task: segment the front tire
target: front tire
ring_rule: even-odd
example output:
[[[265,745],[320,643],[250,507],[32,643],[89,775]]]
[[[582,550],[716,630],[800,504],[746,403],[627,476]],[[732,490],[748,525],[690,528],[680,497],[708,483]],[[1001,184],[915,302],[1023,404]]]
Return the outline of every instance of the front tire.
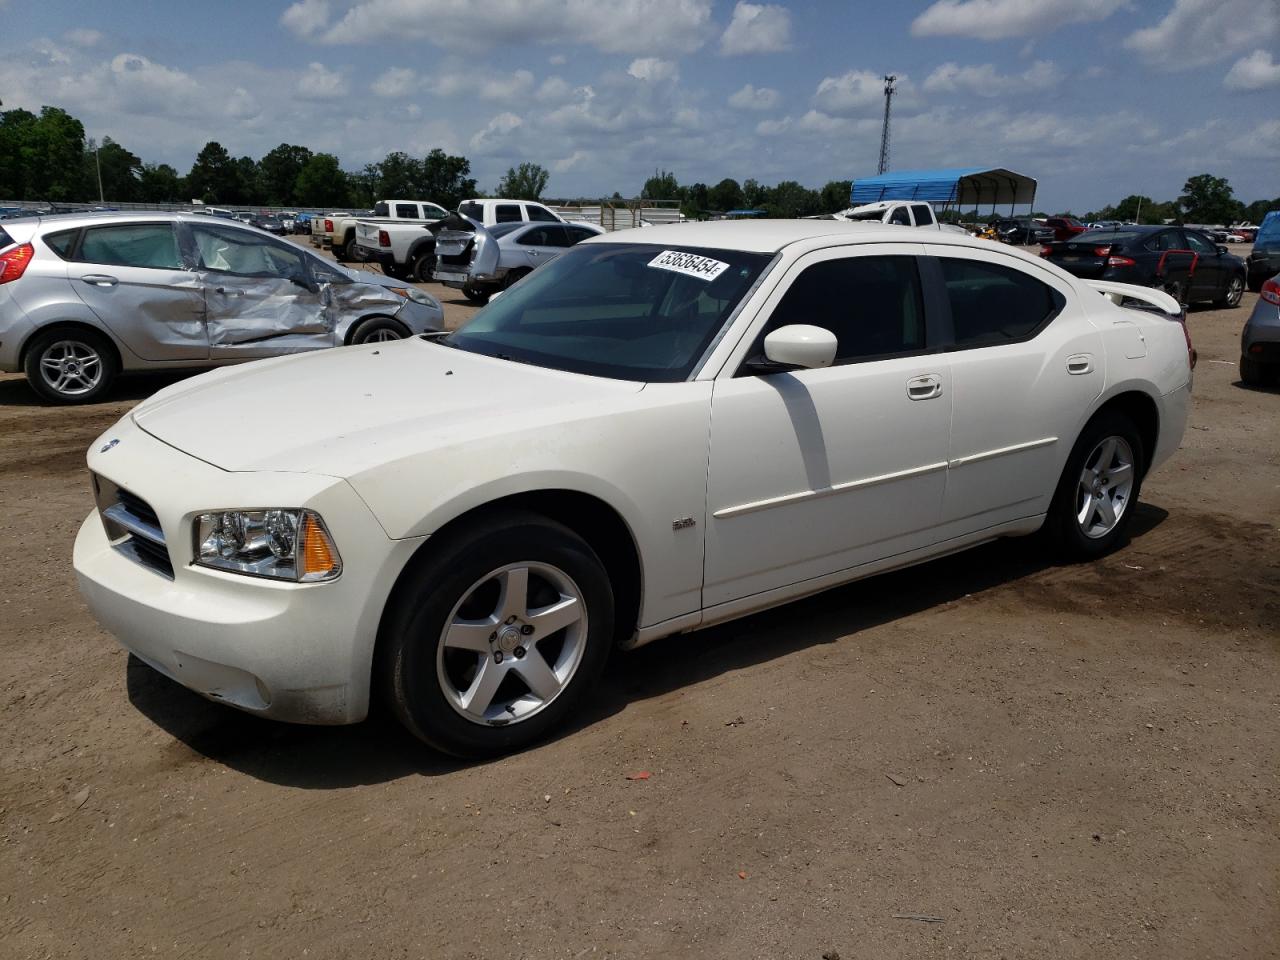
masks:
[[[486,290],[467,284],[462,287],[462,291],[465,297],[472,303],[479,305],[484,305],[488,303],[491,294]]]
[[[612,643],[614,595],[602,564],[590,546],[569,528],[536,514],[514,511],[497,515],[459,532],[405,575],[389,608],[380,638],[382,683],[393,711],[410,732],[438,750],[461,757],[486,757],[521,749],[544,737],[568,717],[598,680]]]
[[[350,340],[350,345],[363,345],[401,340],[409,336],[410,332],[404,325],[395,320],[384,317],[375,317],[364,321],[356,328]]]
[[[1221,309],[1238,307],[1242,299],[1245,287],[1245,277],[1241,274],[1235,274],[1230,279],[1222,297],[1216,300],[1214,306]]]
[[[1103,556],[1124,542],[1138,499],[1147,461],[1141,435],[1132,420],[1120,412],[1104,411],[1092,419],[1081,433],[1068,458],[1046,520],[1046,531],[1062,555],[1068,560],[1088,560]]]
[[[49,402],[66,405],[91,403],[103,396],[112,384],[119,370],[119,363],[113,346],[105,337],[91,331],[77,330],[52,330],[37,335],[28,346],[25,356],[24,369],[29,383],[36,393]]]

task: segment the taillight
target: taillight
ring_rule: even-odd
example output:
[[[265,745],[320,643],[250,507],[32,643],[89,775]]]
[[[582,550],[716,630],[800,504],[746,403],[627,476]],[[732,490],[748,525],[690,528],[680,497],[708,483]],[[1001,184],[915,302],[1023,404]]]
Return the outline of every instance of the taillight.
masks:
[[[1041,247],[1040,254],[1038,254],[1042,257],[1049,257],[1053,251],[1053,247],[1045,245]]]
[[[379,230],[378,237],[380,247],[390,247],[391,245],[390,237],[388,232],[384,230]]]
[[[1109,256],[1106,261],[1108,266],[1117,267],[1129,267],[1135,265],[1135,260],[1122,256]]]
[[[0,284],[11,282],[21,278],[33,257],[34,249],[31,243],[24,243],[0,255]]]
[[[324,221],[325,232],[332,233],[334,229],[333,220],[326,218]]]
[[[1275,278],[1266,281],[1261,289],[1261,299],[1269,303],[1276,305],[1280,305],[1280,285]]]
[[[1099,246],[1094,248],[1093,255],[1100,257],[1105,257],[1109,255],[1111,251],[1111,246]]]

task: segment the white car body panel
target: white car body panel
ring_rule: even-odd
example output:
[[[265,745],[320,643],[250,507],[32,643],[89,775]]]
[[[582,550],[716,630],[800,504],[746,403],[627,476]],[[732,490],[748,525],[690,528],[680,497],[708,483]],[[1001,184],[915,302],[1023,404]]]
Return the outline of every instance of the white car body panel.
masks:
[[[631,534],[641,562],[640,609],[630,645],[725,620],[866,575],[1039,527],[1068,453],[1086,420],[1108,399],[1133,390],[1154,402],[1161,420],[1153,467],[1176,450],[1185,423],[1191,380],[1182,326],[1159,315],[1120,307],[1097,289],[1034,257],[967,238],[883,225],[784,221],[660,227],[585,241],[750,250],[775,256],[687,382],[646,384],[567,373],[465,352],[420,339],[272,360],[204,375],[163,390],[106,433],[89,455],[90,468],[148,500],[163,520],[177,575],[171,583],[137,567],[107,544],[96,513],[87,519],[76,546],[76,566],[91,607],[132,650],[194,689],[267,715],[338,723],[361,718],[367,705],[375,627],[396,577],[414,551],[451,520],[509,495],[552,490],[586,494],[611,507]],[[1015,265],[1060,291],[1067,304],[1047,327],[1026,342],[897,357],[769,376],[735,376],[774,306],[803,267],[824,258],[880,254],[951,256]],[[330,527],[344,562],[342,577],[330,584],[271,584],[191,566],[191,518],[202,509],[270,506],[315,508]],[[320,645],[283,701],[255,704],[237,669],[280,686],[284,661],[305,649],[297,637],[315,635]],[[273,637],[265,647],[244,633]]]

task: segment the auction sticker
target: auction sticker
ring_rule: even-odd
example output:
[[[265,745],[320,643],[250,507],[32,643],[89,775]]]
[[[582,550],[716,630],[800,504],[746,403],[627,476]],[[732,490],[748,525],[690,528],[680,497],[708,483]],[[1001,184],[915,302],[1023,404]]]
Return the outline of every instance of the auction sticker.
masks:
[[[670,250],[664,250],[648,263],[649,267],[675,272],[707,281],[713,280],[729,267],[729,264],[696,254]]]

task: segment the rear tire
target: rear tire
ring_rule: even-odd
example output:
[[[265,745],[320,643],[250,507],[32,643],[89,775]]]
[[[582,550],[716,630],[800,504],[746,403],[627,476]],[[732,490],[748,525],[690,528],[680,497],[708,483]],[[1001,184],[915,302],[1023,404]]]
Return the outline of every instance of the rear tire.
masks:
[[[119,371],[119,361],[113,345],[105,336],[83,329],[54,329],[36,335],[28,345],[25,353],[24,368],[29,384],[38,395],[51,403],[69,405],[95,402],[107,392]]]
[[[1250,278],[1247,283],[1249,291],[1257,293],[1261,291],[1264,283],[1264,279],[1260,277],[1256,278]]]
[[[1248,386],[1264,386],[1267,380],[1266,371],[1261,363],[1241,355],[1238,368],[1241,382]]]
[[[1140,433],[1130,418],[1116,411],[1102,411],[1085,425],[1067,460],[1046,520],[1045,531],[1063,558],[1074,561],[1095,559],[1108,553],[1124,542],[1138,501],[1147,458]]]
[[[468,284],[463,287],[462,291],[465,297],[471,302],[478,305],[484,305],[488,303],[490,296],[489,292]]]
[[[504,280],[503,287],[504,291],[512,286],[533,271],[526,269],[516,269],[508,272]]]
[[[408,282],[410,278],[409,272],[398,264],[383,262],[381,266],[383,273],[391,278]]]
[[[531,512],[512,511],[492,516],[455,534],[408,570],[388,607],[379,639],[379,672],[387,701],[404,726],[430,746],[459,757],[478,758],[520,750],[542,739],[568,717],[597,682],[612,644],[614,595],[602,564],[590,546],[567,527]]]
[[[433,278],[433,274],[436,266],[436,256],[432,253],[423,253],[415,258],[410,269],[413,280],[420,283],[430,282]]]

